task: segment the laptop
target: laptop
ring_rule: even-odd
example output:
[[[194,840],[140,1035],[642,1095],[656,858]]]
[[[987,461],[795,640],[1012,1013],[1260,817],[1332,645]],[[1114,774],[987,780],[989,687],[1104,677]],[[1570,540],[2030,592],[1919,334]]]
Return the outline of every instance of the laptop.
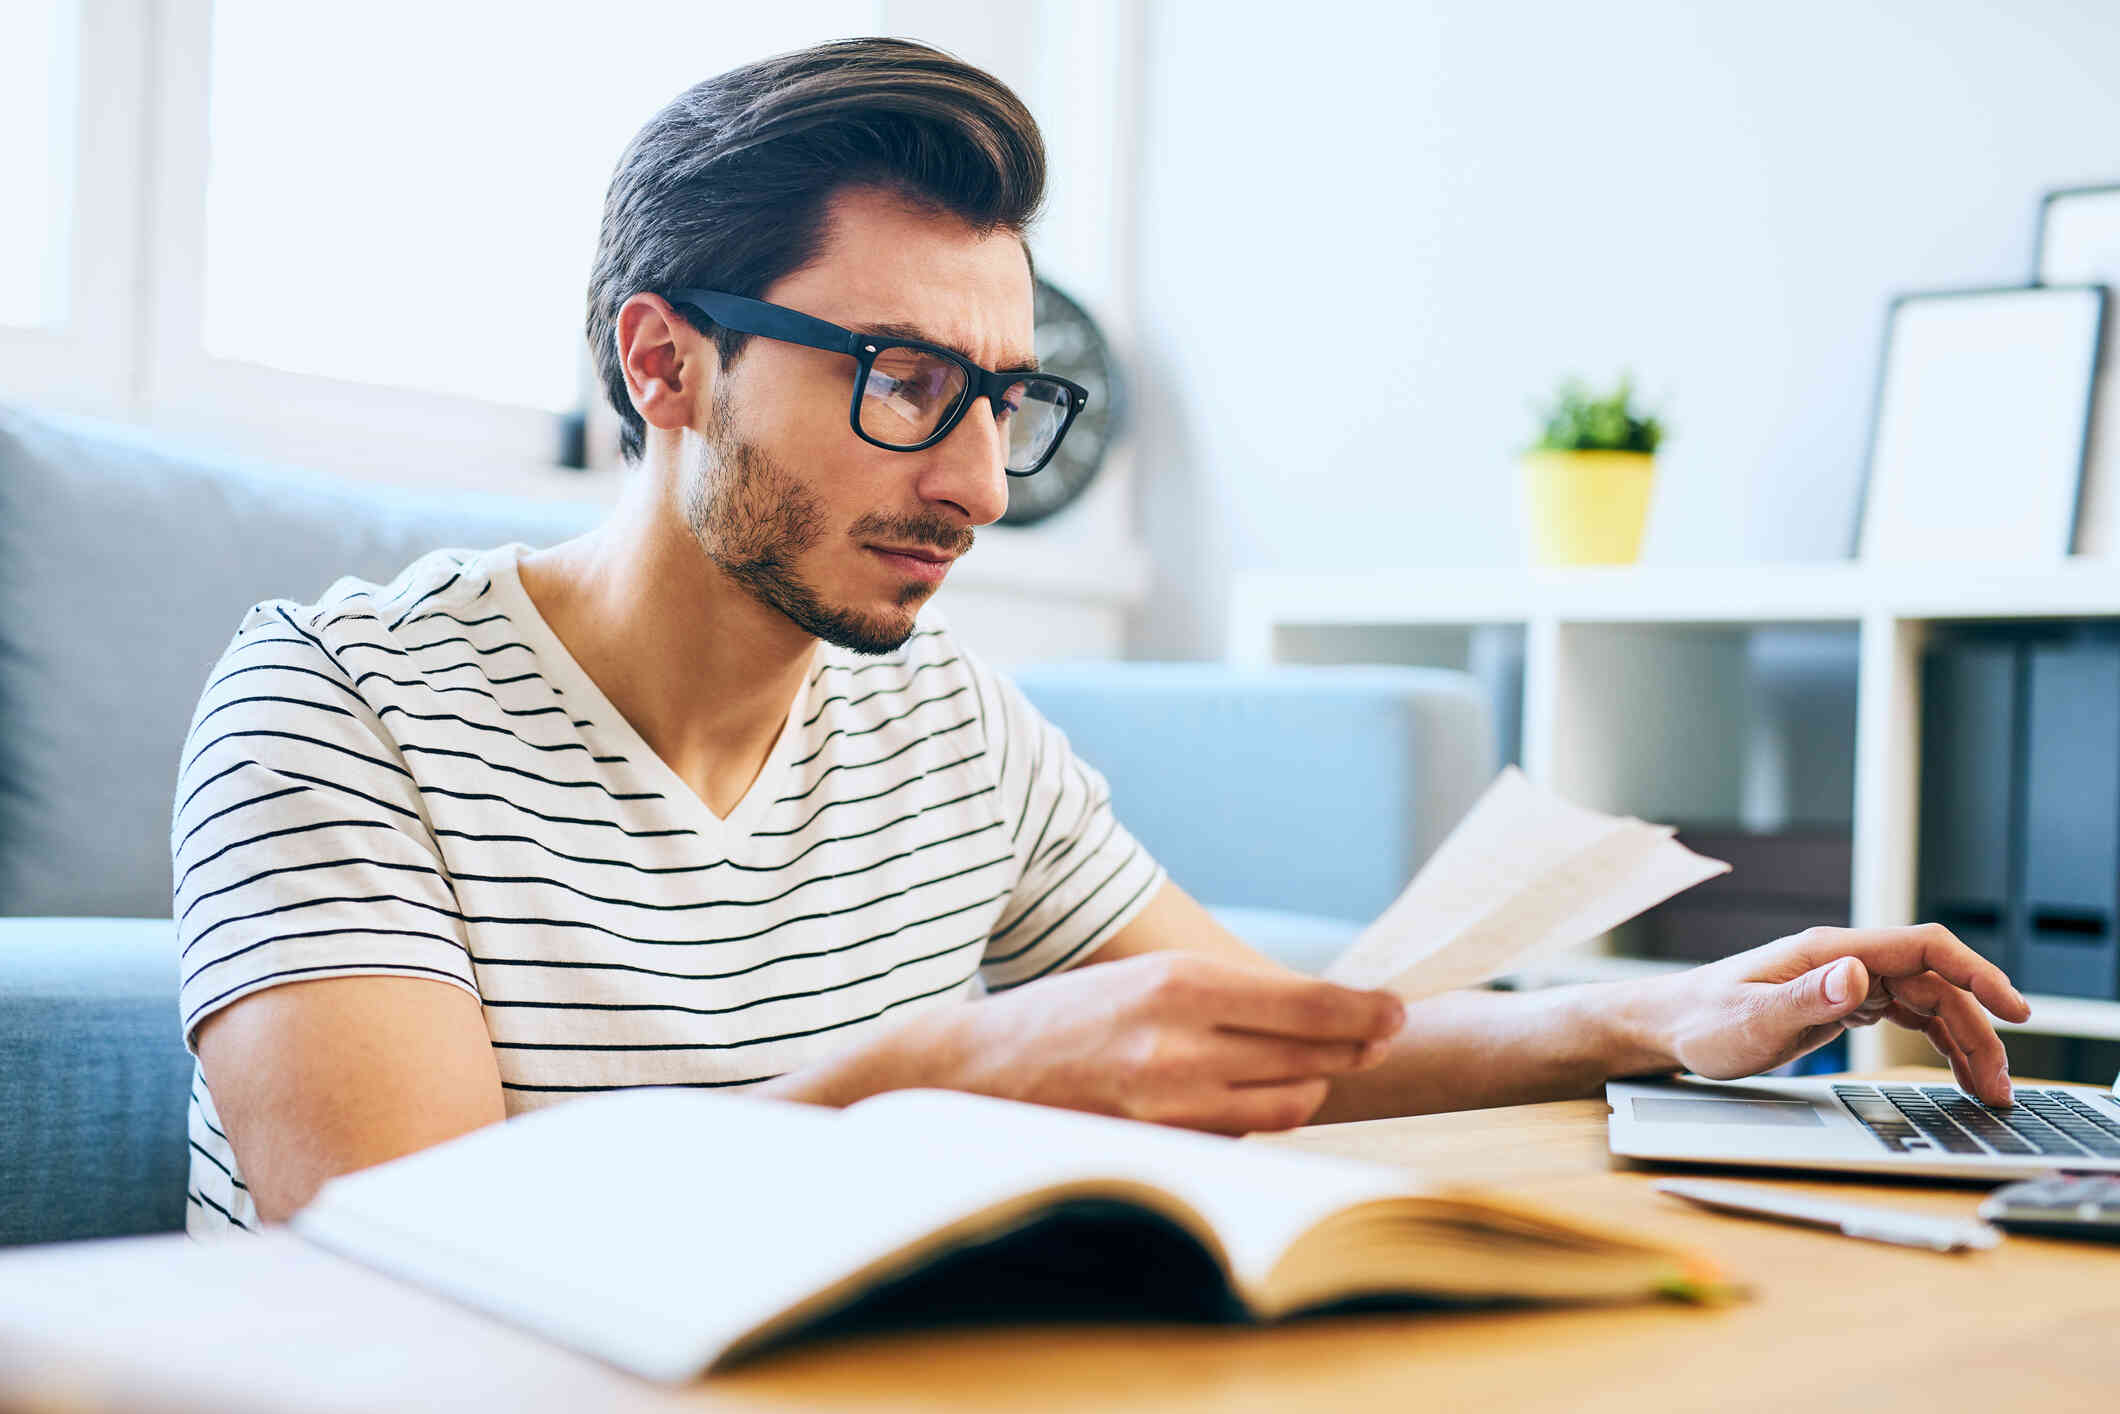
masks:
[[[1864,1082],[1828,1076],[1717,1081],[1687,1077],[1607,1082],[1610,1152],[1635,1159],[1736,1166],[1875,1173],[2006,1181],[2064,1170],[2120,1174],[2120,1099],[2100,1088],[2070,1085],[2018,1085],[2012,1108],[1991,1107],[1950,1084]]]

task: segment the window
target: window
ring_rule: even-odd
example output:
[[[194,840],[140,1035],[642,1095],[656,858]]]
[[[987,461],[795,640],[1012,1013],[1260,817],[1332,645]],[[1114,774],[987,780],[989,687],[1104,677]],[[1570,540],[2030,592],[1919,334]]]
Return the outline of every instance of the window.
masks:
[[[878,27],[875,0],[764,7],[691,3],[537,7],[535,24],[517,6],[461,0],[371,0],[358,7],[288,5],[282,0],[217,0],[213,9],[202,344],[209,358],[559,412],[583,400],[583,304],[605,186],[624,145],[653,111],[700,78],[756,57]]]
[[[1125,305],[1116,257],[1127,226],[1114,212],[1138,24],[1124,0],[1034,0],[1003,7],[972,0],[812,0],[748,7],[711,0],[625,0],[610,6],[489,0],[375,0],[355,8],[249,0],[0,0],[0,399],[136,423],[183,443],[375,481],[602,501],[617,482],[555,466],[586,398],[591,463],[616,460],[616,419],[591,383],[582,312],[605,186],[624,146],[648,116],[689,84],[754,58],[847,34],[906,33],[938,44],[1012,82],[1040,116],[1058,168],[1039,240],[1040,266],[1094,304]]]
[[[65,322],[67,311],[68,252],[74,163],[74,41],[79,29],[71,0],[13,0],[0,9],[0,190],[8,193],[9,215],[0,225],[0,324],[30,327],[57,327]]]

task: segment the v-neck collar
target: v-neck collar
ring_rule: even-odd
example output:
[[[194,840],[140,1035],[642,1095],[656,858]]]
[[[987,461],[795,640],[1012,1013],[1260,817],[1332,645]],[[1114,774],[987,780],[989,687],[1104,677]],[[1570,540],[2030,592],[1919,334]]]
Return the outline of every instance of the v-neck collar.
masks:
[[[709,846],[724,852],[749,835],[760,816],[772,803],[801,734],[800,725],[815,677],[815,651],[774,745],[758,775],[726,818],[716,816],[700,794],[659,756],[595,683],[552,629],[522,585],[518,562],[520,555],[535,548],[517,540],[487,552],[487,571],[505,610],[536,654],[546,677],[579,707],[578,715],[606,735],[647,782],[668,798],[671,806]]]

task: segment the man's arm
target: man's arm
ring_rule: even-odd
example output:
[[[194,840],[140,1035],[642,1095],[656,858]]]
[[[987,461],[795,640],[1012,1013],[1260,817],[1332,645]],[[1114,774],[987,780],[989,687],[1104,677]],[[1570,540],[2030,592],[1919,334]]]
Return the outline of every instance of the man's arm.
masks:
[[[1649,980],[1572,985],[1519,992],[1460,990],[1414,1002],[1378,1064],[1332,1077],[1327,1097],[1309,1122],[1320,1123],[1593,1096],[1609,1078],[1691,1070],[1712,1078],[1736,1078],[1770,1069],[1826,1044],[1846,1028],[1887,1020],[1923,1032],[1950,1062],[1960,1085],[1993,1103],[2008,1104],[2007,1057],[1987,1013],[2022,1022],[2030,1010],[2002,972],[1937,924],[1870,930],[1819,927],[1704,966]],[[1235,937],[1173,882],[1084,963],[1084,967],[1173,948],[1247,966],[1289,971]]]
[[[1334,1077],[1325,1102],[1307,1122],[1318,1123],[1523,1103],[1593,1094],[1610,1075],[1673,1068],[1635,1038],[1643,1018],[1627,1015],[1625,995],[1614,996],[1614,983],[1517,992],[1458,991],[1408,1004],[1405,1024],[1389,1042],[1378,1065]],[[1082,965],[1086,966],[1178,948],[1233,963],[1299,976],[1235,936],[1173,881]]]
[[[1287,1129],[1307,1122],[1327,1096],[1328,1079],[1375,1065],[1403,1021],[1404,1006],[1388,993],[1356,990],[1254,961],[1234,962],[1193,949],[1167,948],[1066,970],[966,1004],[938,1007],[819,1063],[758,1086],[753,1093],[837,1106],[889,1089],[927,1085],[1224,1133]]]
[[[1403,1012],[1395,997],[1339,987],[1281,969],[1240,966],[1178,948],[1092,969],[1077,967],[974,1003],[943,1006],[751,1090],[753,1094],[837,1106],[883,1091],[920,1086],[952,1088],[1227,1133],[1285,1129],[1307,1122],[1326,1096],[1326,1078],[1376,1063]],[[450,984],[403,976],[351,976],[277,985],[240,998],[199,1022],[196,1041],[204,1075],[261,1218],[283,1222],[328,1179],[439,1143],[505,1117],[496,1057],[477,996]]]
[[[1381,1064],[1363,1074],[1338,1077],[1313,1124],[1594,1096],[1610,1077],[1674,1072],[1679,1066],[1653,1046],[1649,1023],[1628,983],[1597,983],[1518,991],[1458,990],[1408,1004],[1406,1025]]]
[[[408,1154],[505,1117],[497,1063],[478,998],[453,985],[424,979],[377,975],[328,978],[277,985],[241,998],[201,1021],[195,1038],[202,1071],[261,1219],[281,1222],[310,1199],[325,1179]]]

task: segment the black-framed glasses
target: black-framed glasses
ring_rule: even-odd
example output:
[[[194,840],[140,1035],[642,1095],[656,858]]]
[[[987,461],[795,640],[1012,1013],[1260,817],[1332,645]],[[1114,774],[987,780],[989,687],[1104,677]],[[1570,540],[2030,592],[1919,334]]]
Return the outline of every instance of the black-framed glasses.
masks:
[[[672,302],[694,307],[714,322],[731,330],[848,355],[857,361],[849,423],[862,440],[895,451],[918,451],[944,440],[978,398],[986,398],[1005,434],[1005,473],[1022,478],[1034,474],[1052,458],[1069,426],[1087,403],[1088,390],[1071,380],[1043,372],[986,370],[950,348],[900,336],[860,333],[790,308],[738,295],[702,289],[681,289],[667,296]]]

